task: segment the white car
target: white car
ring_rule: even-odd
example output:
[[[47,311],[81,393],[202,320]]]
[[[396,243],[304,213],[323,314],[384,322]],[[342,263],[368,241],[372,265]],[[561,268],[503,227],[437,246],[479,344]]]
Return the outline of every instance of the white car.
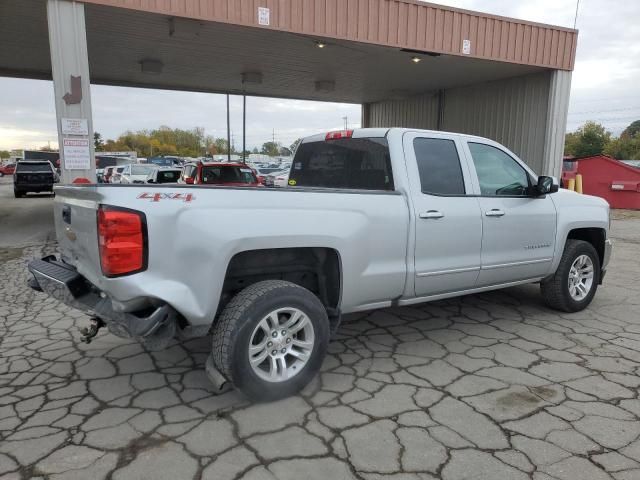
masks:
[[[123,170],[119,177],[119,183],[123,184],[146,183],[149,175],[158,167],[151,165],[132,164],[130,165],[126,165]]]
[[[289,175],[289,169],[283,170],[272,173],[264,177],[264,182],[265,186],[280,187],[286,187],[288,183]]]

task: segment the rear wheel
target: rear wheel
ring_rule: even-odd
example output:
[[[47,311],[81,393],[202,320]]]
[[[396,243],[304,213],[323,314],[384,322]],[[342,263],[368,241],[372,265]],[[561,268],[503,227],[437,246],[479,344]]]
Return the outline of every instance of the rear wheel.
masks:
[[[600,262],[598,254],[593,245],[585,241],[568,239],[560,263],[553,277],[541,283],[541,292],[547,304],[554,309],[567,312],[576,312],[584,309],[590,304],[596,292],[600,279]]]
[[[214,327],[213,336],[213,360],[217,368],[234,386],[253,401],[271,401],[293,395],[307,385],[319,370],[327,349],[330,333],[326,310],[318,298],[310,291],[293,283],[276,280],[269,280],[254,284],[244,289],[228,303]]]

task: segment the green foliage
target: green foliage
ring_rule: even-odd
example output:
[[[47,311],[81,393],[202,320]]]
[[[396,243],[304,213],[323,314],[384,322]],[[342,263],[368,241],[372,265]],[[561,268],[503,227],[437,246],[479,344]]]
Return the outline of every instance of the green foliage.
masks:
[[[270,142],[266,142],[262,145],[262,149],[260,153],[265,154],[271,156],[276,156],[280,154],[280,151],[282,147],[280,143],[278,142],[268,141]]]
[[[603,153],[605,147],[611,139],[611,133],[605,130],[602,125],[588,120],[584,125],[574,132],[566,134],[565,139],[565,155],[571,155],[577,157],[582,157],[596,155]]]
[[[98,132],[94,132],[93,136],[94,138],[94,147],[95,151],[102,151],[104,144],[101,134]]]
[[[569,155],[579,157],[602,154],[609,155],[617,159],[640,159],[640,120],[632,122],[621,134],[620,137],[612,137],[610,133],[601,125],[594,122],[588,122],[574,132],[567,133],[565,137],[565,155]]]
[[[0,150],[0,159],[10,158],[11,152],[6,150]]]
[[[197,157],[206,154],[227,154],[228,147],[226,139],[205,136],[203,127],[196,127],[190,130],[174,129],[167,126],[162,126],[153,130],[127,131],[114,140],[108,139],[100,148],[105,151],[136,151],[139,157],[148,157],[166,155],[175,155],[185,157]]]

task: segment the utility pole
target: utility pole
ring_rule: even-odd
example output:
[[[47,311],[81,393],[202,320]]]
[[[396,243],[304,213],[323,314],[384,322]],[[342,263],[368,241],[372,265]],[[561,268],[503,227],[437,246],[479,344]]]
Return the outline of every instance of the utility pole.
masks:
[[[341,118],[344,120],[344,130],[347,130],[348,128],[348,118],[349,117],[345,116]]]
[[[272,142],[275,146],[275,129],[273,129],[272,136]]]
[[[246,158],[245,154],[246,150],[246,95],[243,94],[243,132],[242,151],[242,155],[243,163],[247,164],[246,163]]]

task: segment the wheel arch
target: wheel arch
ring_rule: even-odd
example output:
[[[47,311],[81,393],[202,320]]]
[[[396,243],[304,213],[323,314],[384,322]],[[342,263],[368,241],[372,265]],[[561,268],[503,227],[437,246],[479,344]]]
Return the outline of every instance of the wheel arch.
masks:
[[[589,243],[594,247],[598,254],[601,267],[604,261],[605,249],[605,243],[607,235],[605,228],[593,227],[585,227],[583,228],[574,228],[569,231],[565,240],[565,244],[566,246],[566,241],[572,239],[585,241]]]
[[[323,247],[288,247],[284,248],[255,249],[238,252],[229,260],[225,274],[218,310],[216,317],[220,314],[228,302],[241,290],[257,282],[267,280],[285,280],[301,286],[309,290],[319,298],[327,311],[330,322],[331,331],[335,331],[340,321],[340,306],[342,298],[343,275],[341,254],[335,248]]]

